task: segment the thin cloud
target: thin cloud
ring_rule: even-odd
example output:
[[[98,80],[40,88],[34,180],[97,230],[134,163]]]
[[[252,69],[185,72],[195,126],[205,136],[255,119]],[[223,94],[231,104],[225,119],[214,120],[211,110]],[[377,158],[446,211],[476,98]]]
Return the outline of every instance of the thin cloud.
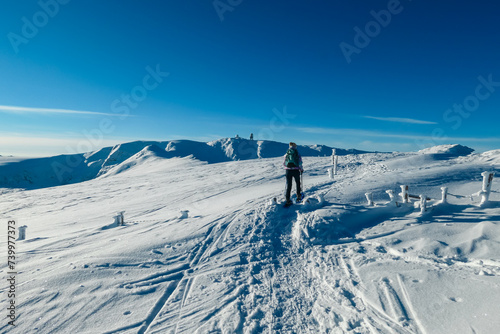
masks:
[[[431,135],[417,135],[394,133],[371,131],[372,130],[350,129],[322,128],[323,127],[293,127],[294,130],[306,133],[314,134],[335,135],[339,135],[347,137],[382,138],[402,139],[409,140],[426,140],[444,142],[454,141],[459,142],[465,141],[476,142],[500,142],[500,137],[484,137],[480,138],[468,137],[444,137],[437,139]]]
[[[436,122],[426,121],[414,119],[407,118],[387,117],[362,116],[365,118],[372,119],[373,119],[381,121],[412,124],[421,124],[432,125],[439,124]]]
[[[65,109],[43,108],[35,108],[15,106],[10,106],[0,105],[0,112],[23,113],[47,113],[70,114],[86,115],[103,116],[121,116],[117,114],[107,113],[89,111],[85,111]]]

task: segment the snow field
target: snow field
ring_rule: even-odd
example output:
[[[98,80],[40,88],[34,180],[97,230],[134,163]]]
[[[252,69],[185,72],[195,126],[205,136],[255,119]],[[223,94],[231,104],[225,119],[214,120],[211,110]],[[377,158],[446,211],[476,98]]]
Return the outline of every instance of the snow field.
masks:
[[[82,183],[32,190],[2,189],[0,211],[28,226],[26,241],[19,241],[19,326],[12,330],[0,323],[0,332],[19,333],[406,333],[497,333],[499,328],[500,266],[500,183],[494,180],[491,202],[482,208],[468,198],[449,197],[449,205],[437,205],[441,186],[448,186],[452,194],[470,195],[481,189],[481,171],[499,171],[498,153],[444,158],[434,154],[368,154],[343,156],[339,161],[339,174],[332,181],[326,176],[331,157],[304,158],[304,181],[309,202],[286,209],[270,203],[272,198],[283,199],[284,181],[281,158],[235,161],[207,164],[190,157],[168,159],[153,150],[134,155],[112,167],[98,178]],[[429,211],[423,215],[412,205],[388,206],[387,189],[399,192],[401,184],[408,184],[412,193],[423,193],[432,198]],[[125,226],[113,226],[113,215],[125,209]],[[374,192],[375,207],[367,207],[364,193]],[[187,218],[179,219],[182,210],[190,210]],[[5,304],[6,294],[1,291],[0,304]]]

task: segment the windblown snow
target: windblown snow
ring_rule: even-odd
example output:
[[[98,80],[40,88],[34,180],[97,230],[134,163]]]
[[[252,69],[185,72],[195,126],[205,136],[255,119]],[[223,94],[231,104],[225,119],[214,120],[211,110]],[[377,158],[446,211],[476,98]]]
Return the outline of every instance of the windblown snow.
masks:
[[[184,141],[129,143],[91,153],[71,156],[81,162],[68,167],[68,156],[23,160],[0,157],[0,211],[5,222],[10,217],[27,226],[26,239],[17,241],[18,274],[16,327],[8,326],[5,316],[0,324],[0,333],[429,333],[496,333],[500,332],[500,182],[494,179],[488,200],[484,200],[482,172],[500,172],[500,150],[476,154],[466,147],[440,147],[417,153],[381,153],[341,152],[337,174],[330,180],[331,151],[323,147],[301,147],[305,170],[303,178],[307,201],[286,209],[272,199],[283,202],[284,174],[281,161],[287,144],[226,139],[208,143]],[[407,204],[398,195],[406,184],[411,195],[429,197],[424,212],[419,199],[411,198]],[[7,282],[0,284],[0,303],[5,313]],[[124,226],[114,223],[114,215],[124,210]],[[62,168],[65,186],[54,171],[54,166]],[[367,205],[365,193],[373,193],[374,206]],[[442,186],[448,189],[447,201],[442,202]],[[8,271],[4,260],[0,268],[3,278]],[[0,249],[7,249],[5,237],[1,238]]]

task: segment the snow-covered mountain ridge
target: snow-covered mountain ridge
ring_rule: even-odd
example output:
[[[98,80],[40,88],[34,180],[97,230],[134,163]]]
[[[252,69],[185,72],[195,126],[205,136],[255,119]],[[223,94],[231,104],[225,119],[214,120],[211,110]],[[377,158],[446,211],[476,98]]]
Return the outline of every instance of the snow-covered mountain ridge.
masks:
[[[104,175],[114,168],[114,173],[125,169],[117,167],[129,159],[146,159],[153,155],[160,159],[169,159],[175,157],[191,157],[211,164],[232,161],[279,157],[284,155],[289,144],[271,141],[256,141],[239,138],[225,138],[206,143],[187,140],[179,140],[159,142],[153,141],[137,141],[104,148],[97,151],[79,154],[54,156],[55,157],[26,159],[0,158],[0,187],[21,188],[27,188],[31,189],[83,182]],[[458,145],[449,145],[429,149],[418,152],[424,154],[447,154],[451,156],[467,155],[474,150]],[[333,148],[323,145],[299,145],[298,148],[302,156],[306,157],[319,156],[331,156]],[[349,154],[363,154],[367,152],[351,149],[347,150],[336,148],[336,155],[343,156]],[[135,165],[137,162],[128,161],[127,166]]]
[[[191,156],[195,159],[209,163],[215,163],[262,158],[270,158],[282,156],[286,151],[288,144],[271,141],[256,141],[239,138],[226,138],[213,141],[207,143],[187,140],[177,140],[160,142],[152,141],[139,141],[121,144],[111,147],[103,148],[97,151],[80,154],[65,155],[43,158],[25,159],[18,161],[14,159],[5,158],[4,163],[0,158],[0,187],[40,188],[81,182],[89,180],[105,174],[111,169],[121,164],[135,155],[143,155],[142,151],[146,150],[160,158],[168,159],[175,157],[184,157]],[[333,148],[323,145],[314,145],[310,146],[298,146],[302,156],[318,156],[331,155]],[[337,149],[337,155],[355,154],[366,153],[362,151]]]

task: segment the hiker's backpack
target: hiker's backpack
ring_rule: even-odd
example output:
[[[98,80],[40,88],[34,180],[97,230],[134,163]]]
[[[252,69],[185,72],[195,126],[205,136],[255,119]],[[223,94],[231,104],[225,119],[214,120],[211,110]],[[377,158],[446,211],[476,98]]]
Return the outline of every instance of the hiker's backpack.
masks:
[[[286,154],[285,161],[285,165],[288,167],[299,167],[299,155],[297,150],[293,148],[289,148]]]

